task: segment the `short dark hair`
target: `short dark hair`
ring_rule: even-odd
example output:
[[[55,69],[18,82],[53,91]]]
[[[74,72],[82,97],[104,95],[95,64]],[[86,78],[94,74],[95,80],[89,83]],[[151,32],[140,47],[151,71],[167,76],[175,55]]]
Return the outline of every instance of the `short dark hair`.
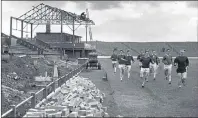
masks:
[[[122,48],[120,51],[124,52],[123,51]]]
[[[127,52],[130,52],[130,50],[127,50]]]
[[[168,49],[165,51],[170,51],[170,49]]]

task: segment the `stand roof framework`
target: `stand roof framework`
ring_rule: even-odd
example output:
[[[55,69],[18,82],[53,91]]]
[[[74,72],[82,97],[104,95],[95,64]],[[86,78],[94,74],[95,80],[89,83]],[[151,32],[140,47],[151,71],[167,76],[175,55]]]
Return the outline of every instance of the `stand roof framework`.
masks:
[[[91,20],[88,18],[83,19],[82,20],[81,15],[77,15],[77,14],[65,11],[58,8],[43,4],[42,2],[41,4],[40,4],[29,11],[22,15],[17,19],[20,19],[24,21],[24,22],[36,25],[43,25],[47,24],[48,21],[50,21],[50,24],[55,25],[61,25],[61,20],[63,25],[73,25],[73,20],[75,21],[74,24],[77,25],[86,25],[86,24],[90,25],[94,25],[95,23]]]
[[[37,26],[33,29],[31,27],[31,32],[32,34],[32,30],[33,30],[39,25],[44,25],[48,24],[55,25],[61,25],[61,33],[62,31],[62,25],[67,25],[71,30],[75,31],[79,26],[83,25],[95,25],[95,23],[91,20],[88,18],[82,18],[82,16],[74,13],[70,12],[54,7],[40,3],[42,4],[36,5],[38,6],[33,6],[33,9],[30,10],[24,14],[17,18],[13,17],[11,17],[11,26],[10,30],[13,30],[12,26],[12,20],[16,20],[16,24],[17,24],[19,20],[20,21],[22,22],[20,29],[20,30],[18,29],[17,25],[16,25],[16,29],[13,29],[16,30],[24,32],[26,31],[22,30],[29,25],[27,24],[35,25]],[[74,25],[78,25],[78,27],[75,29]],[[12,31],[10,31],[10,36],[12,35]],[[72,28],[68,25],[73,25],[73,27]],[[26,33],[30,33],[30,32],[26,32]],[[25,25],[22,24],[25,23]]]

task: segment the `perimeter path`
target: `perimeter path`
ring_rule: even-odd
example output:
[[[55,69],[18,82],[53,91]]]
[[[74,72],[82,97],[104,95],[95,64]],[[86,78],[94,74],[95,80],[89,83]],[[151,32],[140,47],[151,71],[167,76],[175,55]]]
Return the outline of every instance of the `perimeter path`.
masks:
[[[198,116],[198,78],[198,59],[190,59],[190,67],[188,71],[188,75],[187,86],[182,88],[178,88],[178,78],[176,75],[175,68],[173,68],[172,84],[169,85],[167,80],[164,79],[163,72],[163,67],[161,64],[159,68],[159,73],[155,81],[150,77],[148,82],[146,83],[145,88],[141,88],[141,84],[142,80],[140,80],[139,75],[139,69],[137,60],[133,65],[131,73],[132,77],[128,81],[126,74],[122,82],[120,81],[119,76],[119,70],[115,74],[113,73],[112,64],[110,59],[100,58],[99,60],[102,65],[103,69],[107,72],[108,76],[108,82],[113,92],[113,97],[118,107],[118,111],[120,115],[125,116],[129,116],[133,117],[140,116],[138,117],[153,116],[163,116],[161,117],[170,116],[184,116],[182,117]],[[96,76],[96,73],[92,74],[90,72],[90,78]]]

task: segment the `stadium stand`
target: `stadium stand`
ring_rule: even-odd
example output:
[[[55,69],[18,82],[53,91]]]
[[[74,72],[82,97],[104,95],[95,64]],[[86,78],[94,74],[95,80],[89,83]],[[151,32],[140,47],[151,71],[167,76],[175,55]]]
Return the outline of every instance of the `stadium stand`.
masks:
[[[198,55],[197,48],[198,50],[198,42],[141,42],[143,43],[137,42],[105,42],[97,41],[97,52],[102,52],[103,56],[108,56],[112,54],[112,50],[115,48],[121,49],[125,51],[129,49],[130,49],[133,55],[136,56],[138,55],[137,51],[138,52],[143,49],[156,50],[159,56],[162,56],[166,53],[162,51],[162,48],[166,49],[170,49],[171,51],[171,55],[176,56],[177,56],[180,49],[185,49],[186,51],[186,56],[193,57],[197,57]],[[88,43],[91,43],[89,44],[96,45],[96,42],[92,42],[94,41]]]

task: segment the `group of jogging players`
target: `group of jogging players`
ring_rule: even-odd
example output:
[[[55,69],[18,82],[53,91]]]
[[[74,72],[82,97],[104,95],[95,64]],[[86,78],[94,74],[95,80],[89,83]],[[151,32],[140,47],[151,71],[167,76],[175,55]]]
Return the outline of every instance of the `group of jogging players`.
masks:
[[[184,54],[185,50],[180,50],[180,54],[173,60],[173,59],[170,53],[170,49],[167,49],[162,59],[162,62],[164,66],[164,71],[165,79],[168,80],[168,83],[171,84],[171,79],[172,65],[173,65],[177,68],[176,71],[178,75],[180,78],[178,85],[180,87],[185,86],[185,81],[187,77],[187,71],[189,64],[189,62],[188,57],[184,56]],[[137,57],[138,62],[139,60],[140,73],[140,77],[143,81],[142,84],[142,88],[144,87],[146,82],[148,82],[148,77],[153,74],[153,81],[154,79],[155,81],[158,70],[157,72],[159,66],[160,60],[155,50],[150,51],[148,50],[141,50],[140,54]],[[118,55],[116,49],[114,49],[111,58],[114,71],[114,73],[116,73],[117,65],[118,62],[118,67],[120,70],[120,79],[122,82],[124,75],[126,69],[127,71],[128,79],[130,79],[131,68],[133,64],[135,61],[132,55],[131,54],[130,50],[127,50],[126,55],[123,50],[120,50],[120,52]]]

